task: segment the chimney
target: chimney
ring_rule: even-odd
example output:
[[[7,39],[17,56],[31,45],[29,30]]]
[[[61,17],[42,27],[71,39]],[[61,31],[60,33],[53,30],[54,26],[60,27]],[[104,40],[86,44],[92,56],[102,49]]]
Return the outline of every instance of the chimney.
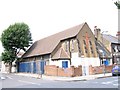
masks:
[[[98,26],[94,26],[94,34],[96,39],[97,37],[97,40],[100,40],[101,34],[100,35],[101,29],[99,28],[96,27]]]
[[[116,36],[120,36],[120,31],[118,31],[116,35]]]

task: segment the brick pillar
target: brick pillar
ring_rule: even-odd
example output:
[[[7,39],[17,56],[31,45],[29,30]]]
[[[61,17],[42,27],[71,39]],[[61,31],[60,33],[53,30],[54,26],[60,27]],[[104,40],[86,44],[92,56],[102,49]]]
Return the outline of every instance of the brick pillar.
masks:
[[[78,67],[80,70],[80,76],[82,76],[82,65],[79,65]]]
[[[57,66],[56,69],[56,76],[58,76],[58,72],[59,66]]]
[[[92,65],[90,65],[89,68],[89,75],[93,75],[94,74]]]
[[[71,76],[74,77],[75,75],[74,70],[74,66],[69,67],[71,68],[71,73],[72,71]]]

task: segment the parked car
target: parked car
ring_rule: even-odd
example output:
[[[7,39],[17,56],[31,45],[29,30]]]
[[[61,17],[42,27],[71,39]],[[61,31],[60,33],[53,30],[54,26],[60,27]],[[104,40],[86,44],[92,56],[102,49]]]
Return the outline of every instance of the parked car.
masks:
[[[116,65],[112,68],[112,76],[116,76],[120,75],[120,66]]]

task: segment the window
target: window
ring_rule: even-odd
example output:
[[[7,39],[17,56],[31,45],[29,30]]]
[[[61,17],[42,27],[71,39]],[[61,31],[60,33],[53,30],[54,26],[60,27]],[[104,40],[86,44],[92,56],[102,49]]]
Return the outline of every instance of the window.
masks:
[[[84,41],[83,39],[84,45],[86,45],[85,39]]]
[[[90,46],[91,50],[92,55],[93,53],[93,48],[91,47]]]
[[[89,42],[92,47],[92,42],[90,40]]]
[[[87,51],[87,47],[85,45],[84,49],[85,47],[85,53],[89,53]]]
[[[88,53],[86,45],[86,41],[84,40],[83,40],[85,51],[85,53]]]
[[[74,50],[74,40],[72,38],[72,50]]]
[[[68,68],[68,61],[62,61],[62,68]]]
[[[69,48],[67,47],[69,46],[68,43],[69,45],[68,41],[65,41],[65,49],[67,53]]]

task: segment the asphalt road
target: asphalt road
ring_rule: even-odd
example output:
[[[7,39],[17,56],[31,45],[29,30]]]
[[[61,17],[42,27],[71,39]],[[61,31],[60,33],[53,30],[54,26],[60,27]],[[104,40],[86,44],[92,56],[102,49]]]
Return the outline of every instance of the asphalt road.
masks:
[[[0,83],[2,86],[2,88],[118,88],[118,79],[117,75],[116,77],[110,77],[97,79],[85,81],[60,81],[46,80],[34,78],[31,77],[21,76],[11,74],[7,75],[9,74],[5,74],[1,76],[5,77],[5,79],[3,78],[4,79],[0,79]]]

